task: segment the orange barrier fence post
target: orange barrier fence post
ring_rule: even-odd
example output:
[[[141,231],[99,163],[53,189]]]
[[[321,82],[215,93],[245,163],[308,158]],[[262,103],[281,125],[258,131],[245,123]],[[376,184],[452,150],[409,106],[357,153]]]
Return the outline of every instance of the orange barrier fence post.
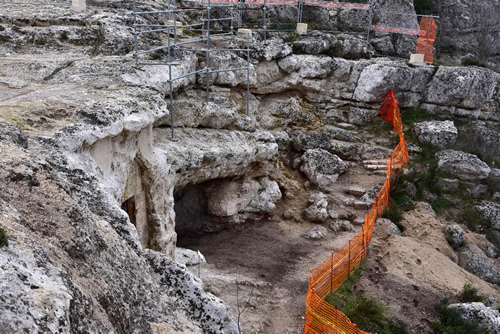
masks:
[[[373,201],[370,211],[365,216],[365,221],[360,231],[341,249],[334,252],[320,265],[310,271],[309,283],[306,301],[306,310],[303,334],[370,334],[361,330],[342,313],[324,300],[329,294],[333,293],[348,279],[352,272],[358,268],[367,255],[368,244],[371,238],[376,219],[380,217],[389,203],[391,171],[398,171],[408,163],[408,156],[400,112],[392,90],[386,94],[380,109],[380,115],[394,127],[394,131],[399,135],[400,142],[386,161],[386,181],[378,194]]]

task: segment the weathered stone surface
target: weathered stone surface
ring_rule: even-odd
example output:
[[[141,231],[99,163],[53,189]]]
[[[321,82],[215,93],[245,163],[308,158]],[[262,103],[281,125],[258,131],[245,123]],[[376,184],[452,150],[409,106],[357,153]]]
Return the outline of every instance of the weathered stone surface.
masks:
[[[304,233],[304,238],[309,239],[317,240],[324,239],[326,238],[327,234],[328,233],[326,228],[318,225],[314,227],[309,231],[305,234]]]
[[[250,202],[245,210],[246,212],[259,213],[263,214],[266,213],[271,213],[276,207],[275,203],[282,198],[282,194],[279,187],[278,183],[275,181],[273,181],[266,177],[259,180],[260,188],[258,195]]]
[[[252,53],[252,57],[256,59],[261,60],[270,61],[276,59],[280,59],[286,57],[292,53],[292,49],[290,45],[283,42],[283,40],[279,38],[271,38],[263,42],[254,46],[254,49]]]
[[[500,231],[500,203],[493,202],[489,201],[484,201],[479,205],[474,207],[476,209],[483,213],[484,217],[489,220],[493,228]]]
[[[346,220],[338,220],[329,224],[329,228],[334,232],[351,231],[355,230],[354,229],[353,225],[348,221]]]
[[[480,326],[484,326],[493,334],[500,334],[500,312],[492,307],[486,307],[483,303],[479,302],[475,302],[471,303],[466,303],[452,304],[447,307],[459,309],[458,310],[462,311],[462,318],[469,320],[474,323]]]
[[[447,67],[441,66],[428,85],[426,94],[423,101],[440,105],[455,106],[468,109],[474,109],[484,107],[488,101],[492,99],[497,82],[499,81],[500,75],[492,71],[477,68],[459,67]]]
[[[487,257],[483,251],[474,243],[468,243],[461,247],[458,253],[459,261],[459,265],[468,271],[474,274],[484,280],[491,283],[495,284],[500,283],[500,269],[496,265],[495,261]]]
[[[437,153],[438,160],[438,169],[442,171],[450,174],[462,180],[468,180],[485,179],[489,175],[491,170],[486,163],[482,161],[475,155],[459,151],[449,150],[445,150]]]
[[[445,228],[444,232],[447,240],[453,248],[455,248],[460,247],[463,243],[464,234],[462,228],[458,225],[454,224],[456,225],[450,225]]]
[[[245,209],[252,200],[258,195],[259,184],[256,180],[240,179],[235,181],[229,180],[220,182],[210,188],[207,194],[210,198],[207,209],[210,214],[217,216],[224,216],[222,217],[232,216]]]
[[[437,181],[436,185],[440,190],[445,191],[453,191],[458,189],[459,184],[459,180],[455,179],[441,178]]]
[[[391,220],[384,218],[378,218],[375,223],[378,229],[384,229],[386,230],[388,234],[392,234],[396,235],[401,236],[401,231],[398,226],[391,221]]]
[[[305,173],[309,180],[322,189],[328,191],[340,174],[346,171],[347,165],[339,157],[328,152],[322,149],[309,149],[301,157],[302,164],[300,170]]]
[[[415,123],[412,128],[412,132],[420,143],[429,144],[439,148],[443,149],[452,145],[456,142],[458,135],[458,131],[453,122],[451,121],[426,121],[428,122]]]
[[[317,193],[310,196],[309,201],[310,205],[304,212],[305,217],[310,220],[316,222],[325,223],[329,219],[329,215],[327,209],[328,204],[328,200],[326,195],[322,193]]]
[[[0,271],[0,310],[0,322],[7,332],[133,332],[152,333],[150,322],[161,324],[170,331],[191,332],[237,333],[236,324],[227,308],[218,298],[204,293],[201,283],[162,253],[142,249],[137,231],[117,201],[103,190],[103,184],[80,169],[74,167],[76,159],[88,159],[84,156],[69,159],[48,141],[33,140],[32,145],[37,146],[36,157],[21,149],[1,143],[3,167],[0,173],[2,196],[0,208],[1,225],[9,234],[9,246],[0,249],[0,266],[8,269]],[[187,322],[180,326],[178,316]],[[21,158],[23,165],[18,165]]]
[[[187,266],[191,266],[206,263],[206,259],[205,258],[201,252],[189,249],[177,247],[175,250],[175,260],[176,262]]]

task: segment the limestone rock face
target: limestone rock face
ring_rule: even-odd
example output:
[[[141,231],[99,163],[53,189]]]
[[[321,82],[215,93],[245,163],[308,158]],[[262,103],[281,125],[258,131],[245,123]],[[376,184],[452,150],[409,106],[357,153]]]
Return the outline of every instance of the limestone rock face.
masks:
[[[484,326],[489,329],[492,334],[500,334],[500,312],[494,308],[485,306],[483,303],[477,302],[471,303],[463,303],[453,304],[449,305],[450,308],[454,308],[458,309],[463,312],[462,314],[462,318],[467,319],[481,326]]]
[[[487,257],[485,253],[474,243],[468,243],[461,247],[458,253],[459,261],[459,265],[468,271],[474,274],[484,280],[491,283],[495,284],[500,283],[500,269],[496,265],[495,261]]]
[[[432,145],[442,149],[454,144],[456,142],[458,135],[458,131],[453,122],[451,121],[426,121],[428,122],[416,123],[413,126],[412,131],[416,137],[419,142]]]
[[[497,19],[500,8],[498,1],[491,1],[474,3],[449,0],[434,2],[435,14],[440,16],[438,27],[439,31],[438,38],[436,45],[441,57],[447,59],[460,63],[463,59],[476,59],[493,63],[497,65],[500,63],[499,54],[499,41],[498,34],[500,30]]]
[[[309,149],[301,157],[302,164],[300,170],[305,173],[308,179],[322,189],[327,191],[333,183],[335,183],[339,175],[347,170],[347,165],[336,155],[330,153],[322,149]]]
[[[490,174],[491,170],[486,163],[482,161],[475,155],[459,151],[449,150],[445,150],[437,153],[438,159],[438,169],[444,172],[446,172],[462,180],[466,180],[485,179]]]
[[[103,191],[103,184],[77,167],[49,141],[32,138],[33,153],[8,143],[0,142],[3,165],[0,175],[2,196],[0,200],[0,223],[9,236],[9,246],[0,248],[0,266],[7,269],[0,271],[0,310],[0,323],[7,332],[80,332],[153,333],[153,323],[160,324],[170,332],[190,332],[237,333],[237,326],[228,309],[219,299],[204,292],[201,282],[172,261],[166,254],[143,249],[136,229],[114,198]],[[178,322],[182,317],[184,324]]]
[[[500,78],[500,75],[492,71],[475,68],[463,67],[453,68],[441,66],[438,70],[428,85],[424,100],[428,102],[440,105],[454,105],[461,108],[471,109],[475,109],[483,107],[485,102],[491,100],[495,92],[496,85]]]
[[[261,60],[270,61],[276,59],[280,59],[286,57],[292,53],[292,49],[290,45],[283,42],[283,40],[278,38],[272,38],[259,44],[256,45],[254,50],[252,53],[252,57],[256,59]]]

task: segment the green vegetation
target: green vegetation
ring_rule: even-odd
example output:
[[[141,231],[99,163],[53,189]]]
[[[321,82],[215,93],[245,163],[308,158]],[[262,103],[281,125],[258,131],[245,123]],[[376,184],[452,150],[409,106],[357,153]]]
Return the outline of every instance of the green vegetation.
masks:
[[[401,116],[403,124],[409,126],[413,125],[415,123],[421,122],[433,119],[432,115],[431,115],[426,111],[422,109],[416,108],[409,108],[411,109],[406,109],[401,112]]]
[[[436,307],[441,321],[432,322],[432,326],[435,334],[485,334],[489,333],[489,330],[483,326],[479,326],[476,324],[468,320],[461,317],[462,312],[460,310],[453,308],[448,308],[449,302],[448,298],[444,298]]]
[[[387,306],[380,304],[376,299],[367,297],[363,295],[356,295],[354,289],[354,285],[361,275],[361,270],[357,269],[354,274],[350,276],[336,292],[328,296],[325,300],[336,308],[341,311],[354,323],[362,330],[382,334],[402,334],[407,333],[405,324],[400,320],[387,315]]]
[[[483,62],[477,59],[470,58],[466,58],[462,60],[461,65],[464,66],[476,66],[483,67],[487,68],[487,65]]]
[[[488,329],[482,326],[480,326],[472,322],[461,317],[462,312],[460,310],[453,308],[448,308],[448,305],[452,302],[447,298],[443,298],[436,306],[440,319],[441,321],[433,322],[432,326],[435,334],[484,334],[489,333]],[[455,297],[455,302],[469,303],[472,302],[480,302],[484,300],[485,296],[480,295],[478,289],[469,283],[466,283],[459,295]]]
[[[466,283],[463,288],[460,294],[460,298],[462,302],[466,303],[475,302],[482,302],[485,298],[486,300],[485,296],[479,294],[479,290],[476,288],[470,283]]]
[[[414,0],[414,4],[415,10],[417,14],[428,15],[429,15],[433,14],[434,8],[433,1],[431,0]]]
[[[3,228],[0,227],[0,247],[8,246],[8,236]]]

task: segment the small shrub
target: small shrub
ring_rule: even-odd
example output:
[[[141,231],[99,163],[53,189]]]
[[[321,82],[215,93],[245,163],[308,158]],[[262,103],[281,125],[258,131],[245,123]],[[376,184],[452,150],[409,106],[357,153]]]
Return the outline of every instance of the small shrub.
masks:
[[[483,62],[477,59],[470,58],[466,58],[462,60],[461,65],[464,66],[472,66],[487,67],[487,65]]]
[[[416,123],[432,119],[431,115],[425,110],[417,108],[413,108],[409,109],[406,109],[402,111],[402,115],[401,116],[403,124],[410,126]]]
[[[490,223],[488,219],[485,218],[482,212],[478,210],[472,205],[465,205],[458,218],[460,223],[464,224],[471,230],[475,232],[480,232],[478,233],[484,232],[490,227]]]
[[[395,201],[391,199],[388,206],[385,209],[382,215],[382,218],[386,218],[397,224],[401,221],[403,210],[399,207]]]
[[[476,288],[470,283],[466,283],[463,288],[461,292],[460,297],[461,301],[465,303],[476,302],[480,302],[484,300],[485,296],[479,294],[479,290]]]
[[[0,228],[0,247],[8,246],[8,236],[3,228]]]
[[[403,334],[407,333],[406,326],[401,320],[387,316],[388,307],[379,303],[376,299],[367,297],[363,295],[356,296],[354,290],[354,285],[361,275],[361,270],[357,269],[343,284],[336,292],[328,296],[325,300],[343,313],[362,330],[375,333],[394,334]]]

